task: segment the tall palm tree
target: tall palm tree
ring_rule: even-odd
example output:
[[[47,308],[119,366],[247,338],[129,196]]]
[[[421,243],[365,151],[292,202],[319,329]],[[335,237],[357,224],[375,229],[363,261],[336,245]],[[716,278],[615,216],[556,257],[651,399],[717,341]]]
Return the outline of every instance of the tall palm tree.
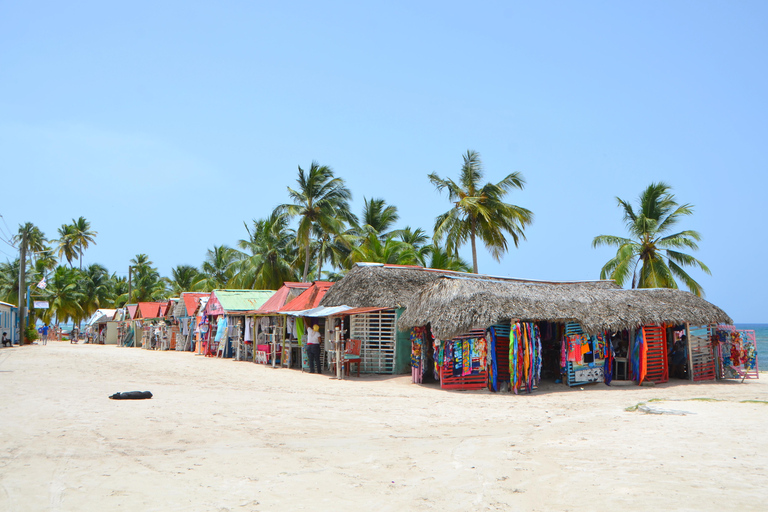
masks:
[[[508,175],[498,183],[480,184],[483,177],[483,168],[480,156],[477,152],[468,150],[463,157],[464,162],[461,170],[459,184],[450,179],[442,179],[435,172],[428,176],[433,185],[440,191],[447,188],[449,200],[455,204],[449,211],[437,217],[434,230],[434,238],[438,243],[445,237],[447,241],[447,250],[454,255],[460,246],[470,240],[472,249],[473,271],[478,273],[476,239],[480,239],[490,251],[495,260],[499,261],[508,248],[505,232],[511,236],[516,248],[521,238],[525,239],[524,228],[533,221],[533,213],[528,209],[503,202],[504,196],[512,189],[523,189],[525,182],[522,175],[517,172]]]
[[[232,281],[233,285],[241,288],[252,289],[278,289],[286,281],[297,280],[299,276],[294,265],[296,257],[295,232],[288,227],[289,217],[275,209],[269,217],[259,220],[253,220],[253,230],[245,226],[248,233],[248,239],[238,241],[238,247],[243,250],[241,259],[234,264],[236,274]]]
[[[82,270],[83,256],[83,251],[89,247],[90,243],[96,244],[95,241],[95,237],[98,233],[90,229],[90,223],[85,218],[81,216],[77,220],[73,219],[72,224],[74,241],[79,250],[80,269]]]
[[[75,227],[69,224],[63,224],[58,230],[59,238],[56,240],[59,258],[65,258],[72,269],[72,259],[78,259],[77,238]]]
[[[197,280],[200,272],[197,267],[189,265],[178,265],[172,269],[172,276],[169,281],[173,295],[176,296],[180,296],[182,292],[190,291]]]
[[[669,185],[661,182],[650,184],[639,196],[637,210],[628,202],[617,197],[618,206],[623,210],[624,220],[631,238],[603,235],[595,237],[592,243],[593,247],[612,246],[617,248],[616,256],[607,262],[601,270],[600,277],[614,279],[621,287],[631,277],[631,288],[678,288],[675,277],[681,279],[688,289],[697,296],[704,296],[703,287],[681,268],[686,266],[697,267],[706,273],[711,274],[707,266],[689,254],[678,251],[685,248],[698,250],[696,242],[701,240],[700,233],[690,230],[671,232],[683,217],[693,214],[693,204],[678,205]]]
[[[334,176],[332,169],[327,166],[321,166],[314,160],[306,173],[299,165],[299,175],[297,179],[298,191],[288,187],[288,191],[293,204],[285,204],[278,207],[280,213],[285,212],[291,217],[300,217],[297,233],[298,244],[304,251],[304,269],[301,281],[307,281],[311,257],[310,252],[313,233],[342,233],[345,222],[352,223],[356,220],[350,210],[348,202],[352,196],[343,179]],[[320,263],[323,257],[321,249]]]
[[[30,260],[35,261],[48,250],[50,250],[47,244],[48,241],[44,233],[36,226],[31,221],[19,226],[18,233],[14,236],[12,241],[17,244],[21,241],[23,236],[26,235],[26,245]]]

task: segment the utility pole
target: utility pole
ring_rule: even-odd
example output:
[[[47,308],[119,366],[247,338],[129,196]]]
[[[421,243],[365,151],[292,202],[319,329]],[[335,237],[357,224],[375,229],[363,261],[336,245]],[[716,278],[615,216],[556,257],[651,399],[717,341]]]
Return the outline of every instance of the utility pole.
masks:
[[[132,266],[129,265],[128,280],[128,298],[126,304],[126,305],[131,303],[132,287]]]
[[[22,232],[22,237],[20,249],[19,289],[18,294],[19,322],[19,334],[20,332],[19,343],[20,346],[24,344],[26,335],[26,299],[25,295],[26,289],[26,277],[25,273],[27,236],[26,232]]]

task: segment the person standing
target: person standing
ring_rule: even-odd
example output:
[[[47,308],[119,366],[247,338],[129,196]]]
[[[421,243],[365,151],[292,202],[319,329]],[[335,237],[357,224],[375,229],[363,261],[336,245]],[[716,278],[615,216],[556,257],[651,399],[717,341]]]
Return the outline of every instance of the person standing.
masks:
[[[43,345],[47,345],[48,338],[49,328],[47,324],[42,325],[42,341]]]
[[[320,326],[316,323],[307,334],[307,351],[310,373],[322,373],[320,361],[320,346],[321,336],[319,331]]]

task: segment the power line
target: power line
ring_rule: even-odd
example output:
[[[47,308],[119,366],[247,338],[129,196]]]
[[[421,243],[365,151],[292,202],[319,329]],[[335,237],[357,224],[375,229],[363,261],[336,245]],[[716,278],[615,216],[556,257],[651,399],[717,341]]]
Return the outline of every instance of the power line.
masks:
[[[12,239],[13,238],[11,234],[10,236],[11,231],[7,224],[3,215],[1,214],[0,213],[0,218],[2,218],[3,222],[4,223],[9,234],[7,236]]]

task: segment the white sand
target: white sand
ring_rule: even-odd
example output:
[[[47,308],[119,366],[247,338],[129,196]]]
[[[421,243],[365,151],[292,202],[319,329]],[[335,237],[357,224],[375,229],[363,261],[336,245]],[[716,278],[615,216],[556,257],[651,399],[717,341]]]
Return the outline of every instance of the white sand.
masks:
[[[51,342],[47,345],[0,349],[0,510],[134,511],[413,510],[431,511],[516,510],[630,511],[635,510],[768,510],[768,404],[742,401],[768,401],[768,382],[674,383],[653,387],[592,385],[581,390],[548,383],[533,395],[515,396],[485,392],[445,392],[435,386],[411,385],[410,376],[353,378],[341,382],[317,375],[183,353]],[[658,409],[689,412],[685,415],[626,412],[625,408],[659,397],[675,400],[648,404]],[[155,398],[141,401],[113,401],[107,395],[129,390],[150,390]],[[721,401],[690,400],[701,396]]]

